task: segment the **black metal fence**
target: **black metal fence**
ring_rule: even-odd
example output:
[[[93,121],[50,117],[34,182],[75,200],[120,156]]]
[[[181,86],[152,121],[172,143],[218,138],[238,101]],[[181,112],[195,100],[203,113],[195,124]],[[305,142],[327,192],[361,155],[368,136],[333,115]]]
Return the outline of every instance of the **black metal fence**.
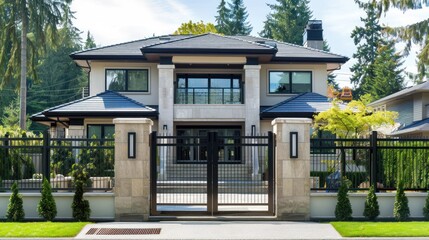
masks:
[[[20,191],[35,190],[40,190],[42,186],[42,179],[46,177],[54,190],[62,190],[69,191],[74,189],[73,183],[72,170],[72,164],[79,163],[92,167],[88,168],[90,179],[86,186],[87,191],[111,191],[114,183],[114,139],[54,138],[50,138],[48,134],[44,132],[43,137],[28,137],[12,138],[7,136],[0,138],[0,191],[8,191],[13,183],[17,182]]]
[[[345,176],[349,182],[350,190],[367,190],[369,186],[374,185],[378,191],[391,190],[395,190],[398,183],[402,181],[406,190],[426,191],[429,190],[429,139],[378,138],[375,131],[369,138],[359,139],[337,139],[333,138],[311,139],[311,166],[310,173],[312,190],[336,191],[340,184],[341,177]]]

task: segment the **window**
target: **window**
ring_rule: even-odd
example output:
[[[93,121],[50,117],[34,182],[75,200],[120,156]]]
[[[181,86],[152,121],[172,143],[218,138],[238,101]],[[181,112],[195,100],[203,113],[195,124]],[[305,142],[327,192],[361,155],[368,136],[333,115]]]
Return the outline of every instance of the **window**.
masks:
[[[106,124],[90,124],[88,125],[87,126],[87,137],[90,138],[95,138],[99,139],[108,138],[113,138],[115,131],[114,125]]]
[[[175,102],[177,104],[242,104],[242,92],[241,75],[227,74],[177,74]]]
[[[290,94],[310,92],[312,91],[312,73],[307,71],[269,71],[269,94]]]
[[[125,92],[148,92],[149,86],[148,69],[106,69],[106,90],[118,91]]]

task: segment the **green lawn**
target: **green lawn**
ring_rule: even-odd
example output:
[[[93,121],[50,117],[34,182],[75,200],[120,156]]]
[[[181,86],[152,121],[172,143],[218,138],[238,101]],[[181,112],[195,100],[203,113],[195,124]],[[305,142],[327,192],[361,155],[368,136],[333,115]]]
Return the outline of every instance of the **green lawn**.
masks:
[[[344,237],[429,237],[429,222],[331,222],[335,229]]]
[[[89,222],[30,222],[20,223],[4,222],[0,222],[0,237],[56,237],[73,237],[77,235],[81,230]]]

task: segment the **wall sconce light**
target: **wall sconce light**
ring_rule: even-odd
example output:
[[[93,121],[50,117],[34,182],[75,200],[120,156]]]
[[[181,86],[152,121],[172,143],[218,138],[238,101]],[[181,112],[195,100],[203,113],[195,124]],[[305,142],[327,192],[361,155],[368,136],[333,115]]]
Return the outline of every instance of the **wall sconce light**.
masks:
[[[167,131],[168,129],[168,125],[164,124],[166,125],[163,125],[163,131]]]
[[[128,158],[136,158],[136,133],[134,132],[129,132],[128,135]]]
[[[298,158],[298,132],[290,132],[290,158]]]
[[[256,133],[256,126],[255,125],[251,125],[251,136],[254,136]]]

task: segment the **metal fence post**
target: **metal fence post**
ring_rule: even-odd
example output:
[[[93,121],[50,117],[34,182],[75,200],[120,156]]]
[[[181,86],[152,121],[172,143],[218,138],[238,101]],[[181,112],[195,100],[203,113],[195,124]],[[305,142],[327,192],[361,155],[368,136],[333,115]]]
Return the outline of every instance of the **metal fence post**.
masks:
[[[371,149],[371,154],[370,173],[370,183],[374,188],[377,193],[377,164],[378,160],[377,158],[378,156],[377,151],[378,153],[377,144],[377,131],[373,131],[371,135],[371,141],[370,139]]]
[[[42,167],[43,175],[50,183],[50,140],[49,133],[48,131],[44,131],[43,134],[43,141],[42,160]]]

